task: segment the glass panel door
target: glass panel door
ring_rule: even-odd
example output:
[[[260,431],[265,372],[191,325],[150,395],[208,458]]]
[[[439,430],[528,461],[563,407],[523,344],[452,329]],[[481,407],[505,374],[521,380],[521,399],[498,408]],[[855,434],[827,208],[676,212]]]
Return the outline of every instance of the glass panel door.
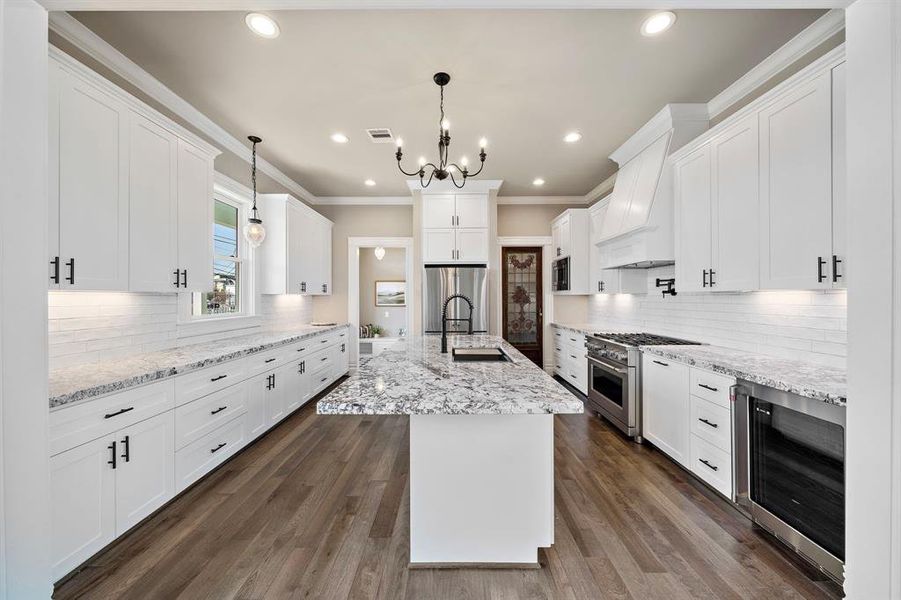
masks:
[[[502,254],[503,324],[503,338],[538,365],[542,367],[542,250],[539,246],[530,248],[503,248]]]

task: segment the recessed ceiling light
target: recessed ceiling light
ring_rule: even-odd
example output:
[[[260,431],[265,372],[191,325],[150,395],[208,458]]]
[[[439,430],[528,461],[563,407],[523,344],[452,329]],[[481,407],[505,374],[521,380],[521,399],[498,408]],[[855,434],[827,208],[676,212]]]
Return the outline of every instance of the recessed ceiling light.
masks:
[[[331,140],[337,143],[343,144],[349,141],[348,137],[342,133],[337,132],[331,135]]]
[[[564,141],[568,143],[574,143],[580,141],[582,138],[582,134],[576,131],[565,134]]]
[[[676,15],[672,12],[668,11],[664,11],[653,14],[644,21],[641,27],[641,34],[648,37],[657,35],[669,29],[676,22]]]
[[[534,186],[540,186],[544,185],[545,181],[544,179],[540,178],[535,178],[532,182]]]
[[[262,37],[270,39],[278,37],[280,31],[276,22],[269,16],[259,13],[248,13],[245,18],[245,23],[253,32]]]
[[[371,187],[376,185],[376,182],[372,179],[366,179],[364,182],[365,185]]]

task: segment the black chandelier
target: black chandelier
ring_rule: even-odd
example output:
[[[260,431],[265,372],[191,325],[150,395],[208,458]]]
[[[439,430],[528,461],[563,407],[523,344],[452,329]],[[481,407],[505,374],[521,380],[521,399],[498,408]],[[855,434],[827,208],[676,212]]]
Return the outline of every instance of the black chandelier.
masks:
[[[487,155],[485,151],[486,141],[483,137],[480,141],[480,165],[478,170],[473,173],[468,172],[468,161],[463,157],[460,165],[448,162],[448,151],[450,143],[449,124],[444,115],[444,87],[450,82],[450,75],[444,72],[438,72],[433,77],[434,82],[440,87],[440,113],[438,147],[439,152],[437,165],[420,158],[419,171],[406,172],[400,164],[403,156],[402,149],[403,141],[398,138],[396,156],[399,170],[407,176],[419,176],[422,188],[428,187],[433,178],[441,181],[449,177],[455,187],[461,188],[465,185],[467,178],[476,176],[482,171]],[[454,175],[455,170],[463,179],[458,183]],[[426,172],[428,168],[430,171],[426,179]]]

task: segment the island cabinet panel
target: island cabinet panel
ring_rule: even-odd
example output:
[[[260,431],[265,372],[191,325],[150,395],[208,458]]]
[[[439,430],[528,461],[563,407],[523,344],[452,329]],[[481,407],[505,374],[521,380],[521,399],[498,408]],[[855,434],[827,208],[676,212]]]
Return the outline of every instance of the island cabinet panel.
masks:
[[[667,359],[645,354],[642,363],[642,407],[643,419],[642,436],[679,463],[687,466],[689,461],[689,369],[686,365]]]
[[[538,565],[538,548],[552,546],[554,539],[553,414],[515,414],[417,415],[410,416],[410,562],[415,566],[455,563]]]

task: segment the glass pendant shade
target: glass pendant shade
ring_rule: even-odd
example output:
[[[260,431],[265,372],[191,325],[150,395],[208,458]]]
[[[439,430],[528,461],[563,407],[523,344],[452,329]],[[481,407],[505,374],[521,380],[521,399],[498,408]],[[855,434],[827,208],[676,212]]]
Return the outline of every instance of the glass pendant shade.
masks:
[[[256,147],[258,143],[263,142],[261,138],[252,135],[247,137],[252,144],[251,176],[252,182],[253,204],[252,203],[251,215],[243,229],[243,234],[248,243],[254,248],[259,247],[264,241],[266,236],[266,232],[258,213],[257,205],[256,201],[257,197],[257,187],[256,176],[257,172],[256,159]]]
[[[266,232],[261,220],[257,219],[250,219],[243,229],[243,234],[245,238],[253,248],[259,247],[264,241],[266,236]]]
[[[375,256],[379,261],[383,260],[383,259],[385,255],[385,249],[382,247],[377,247],[374,251]]]

